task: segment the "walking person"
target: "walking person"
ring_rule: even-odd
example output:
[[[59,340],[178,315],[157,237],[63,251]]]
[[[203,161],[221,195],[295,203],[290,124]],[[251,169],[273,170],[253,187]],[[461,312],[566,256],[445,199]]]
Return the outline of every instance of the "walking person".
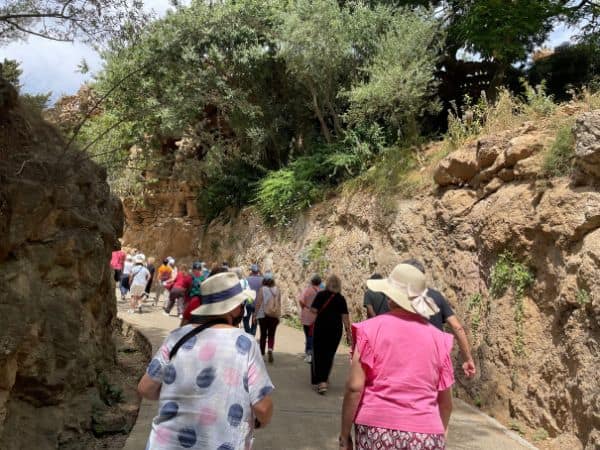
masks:
[[[281,294],[279,288],[275,285],[275,281],[272,272],[266,272],[263,278],[263,286],[259,289],[256,301],[256,312],[255,317],[258,322],[260,330],[260,347],[261,353],[264,357],[268,340],[268,362],[273,364],[274,360],[273,353],[275,341],[275,335],[281,313]]]
[[[157,282],[158,283],[157,288],[157,296],[156,303],[159,303],[161,297],[162,297],[163,293],[167,292],[165,285],[170,279],[173,271],[173,269],[169,263],[169,259],[165,258],[162,262],[157,271],[158,275]]]
[[[169,300],[164,310],[164,315],[170,315],[170,311],[175,303],[177,307],[177,314],[180,320],[183,318],[183,314],[187,301],[187,295],[192,283],[192,277],[188,272],[188,268],[186,264],[181,264],[177,269],[177,274],[174,279],[169,295]]]
[[[313,328],[313,349],[311,369],[311,384],[316,387],[318,393],[323,395],[327,392],[329,377],[336,352],[342,337],[343,328],[345,328],[347,344],[351,345],[350,322],[346,300],[341,293],[341,281],[337,275],[330,275],[327,280],[325,289],[317,294],[311,306],[311,310],[316,316]]]
[[[445,450],[445,438],[452,409],[451,387],[454,382],[453,366],[450,354],[454,337],[430,325],[428,319],[439,310],[433,300],[428,297],[424,274],[409,264],[398,264],[387,279],[366,281],[370,290],[384,293],[389,300],[390,312],[353,325],[354,343],[352,361],[343,402],[341,432],[339,438],[340,449],[372,450],[378,448],[391,448],[401,450]],[[356,443],[352,444],[351,433],[353,422],[355,426]]]
[[[312,304],[316,296],[321,290],[320,286],[322,281],[321,277],[317,274],[314,274],[311,279],[309,285],[303,290],[298,299],[298,303],[300,310],[300,320],[303,327],[305,338],[305,356],[304,361],[308,363],[312,363],[312,353],[313,331],[312,329],[316,316],[311,310]]]
[[[154,276],[156,271],[155,262],[155,258],[153,257],[149,257],[147,261],[146,267],[150,275],[150,277],[145,288],[144,297],[149,298],[151,291],[152,285],[154,280]],[[154,301],[154,306],[156,306],[157,302],[157,296]]]
[[[138,386],[138,391],[142,397],[151,400],[158,400],[158,413],[152,422],[152,427],[146,448],[154,450],[195,449],[247,450],[252,448],[254,430],[257,426],[263,428],[269,424],[273,411],[272,392],[274,387],[270,379],[255,340],[238,327],[243,313],[242,304],[247,296],[254,295],[253,291],[243,291],[234,273],[220,273],[204,281],[201,286],[204,303],[192,312],[191,323],[170,333],[150,363]]]
[[[119,287],[121,295],[121,301],[125,301],[130,289],[129,282],[129,276],[133,267],[133,258],[131,255],[127,255],[123,266],[123,270],[121,274],[121,278]]]
[[[379,292],[375,292],[367,288],[364,295],[363,304],[366,309],[367,314],[367,318],[371,318],[389,312],[389,308],[387,299],[383,293]],[[369,278],[372,280],[382,279],[383,277],[379,273],[375,273]]]
[[[246,332],[255,335],[256,333],[256,324],[255,317],[256,306],[255,302],[247,302],[245,306],[244,327]],[[262,286],[263,282],[263,277],[260,272],[260,267],[256,264],[252,264],[250,268],[250,274],[246,279],[250,288],[258,295],[258,292]]]
[[[457,341],[464,362],[462,366],[464,374],[468,378],[473,378],[476,373],[476,367],[472,355],[471,350],[466,333],[460,321],[456,316],[448,302],[442,293],[432,288],[428,288],[427,296],[433,300],[439,309],[437,313],[433,315],[429,318],[429,322],[441,331],[444,331],[444,324],[448,323]],[[425,275],[425,268],[421,262],[415,259],[410,259],[402,262],[408,264],[416,268]]]
[[[129,276],[129,282],[131,293],[130,304],[131,308],[128,313],[134,313],[137,309],[138,313],[142,313],[142,299],[147,285],[150,278],[150,274],[148,270],[144,265],[144,259],[143,255],[139,254],[134,257],[134,265]]]
[[[114,274],[114,280],[118,288],[120,283],[124,264],[127,255],[123,249],[118,249],[120,250],[113,251],[111,255],[111,260],[110,265],[113,270]]]

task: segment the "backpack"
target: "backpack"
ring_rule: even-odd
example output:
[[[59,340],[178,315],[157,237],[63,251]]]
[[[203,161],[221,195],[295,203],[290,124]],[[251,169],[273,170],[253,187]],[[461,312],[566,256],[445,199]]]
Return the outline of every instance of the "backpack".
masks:
[[[265,304],[264,309],[265,315],[274,318],[279,318],[281,315],[281,300],[279,291],[276,296],[271,289],[272,288],[268,288],[271,293],[271,297],[269,301]]]
[[[200,296],[201,292],[200,284],[203,282],[205,278],[202,274],[198,276],[192,274],[192,283],[190,289],[189,294],[191,297],[196,296]]]

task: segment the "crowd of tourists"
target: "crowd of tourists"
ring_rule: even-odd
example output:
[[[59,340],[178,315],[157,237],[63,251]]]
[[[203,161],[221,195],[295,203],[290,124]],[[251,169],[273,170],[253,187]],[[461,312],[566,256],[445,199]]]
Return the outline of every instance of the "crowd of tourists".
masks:
[[[168,336],[152,360],[137,389],[144,398],[159,400],[159,414],[154,418],[148,449],[211,448],[222,450],[252,449],[253,429],[267,426],[273,413],[272,383],[264,362],[274,363],[275,338],[281,315],[281,292],[272,271],[262,272],[257,264],[251,264],[247,277],[242,268],[230,268],[227,262],[209,267],[203,262],[176,265],[173,257],[166,257],[155,272],[153,261],[139,252],[113,254],[112,264],[121,296],[130,295],[130,312],[141,311],[142,302],[156,285],[154,300],[168,315],[176,304],[181,325]],[[473,377],[476,371],[465,331],[442,294],[426,285],[425,268],[418,260],[407,260],[400,264],[386,277],[376,273],[367,279],[363,302],[367,320],[351,324],[347,303],[340,278],[332,273],[324,282],[318,274],[313,275],[296,300],[304,334],[304,360],[310,364],[310,381],[317,394],[326,395],[335,355],[343,336],[351,349],[351,363],[341,412],[340,449],[406,449],[433,450],[444,449],[452,406],[451,388],[455,380],[450,354],[454,337],[442,330],[447,323],[457,340],[464,362],[462,368],[466,377]]]

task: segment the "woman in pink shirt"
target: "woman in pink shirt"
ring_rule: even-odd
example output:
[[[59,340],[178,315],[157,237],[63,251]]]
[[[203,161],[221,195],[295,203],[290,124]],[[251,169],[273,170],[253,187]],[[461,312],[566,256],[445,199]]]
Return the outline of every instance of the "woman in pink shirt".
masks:
[[[427,318],[436,313],[438,309],[434,302],[426,296],[427,290],[424,276],[418,269],[406,264],[399,264],[387,279],[366,281],[368,288],[376,292],[383,292],[389,300],[390,312],[353,325],[354,344],[352,362],[343,403],[341,433],[339,438],[341,449],[370,450],[376,448],[410,450],[445,450],[445,437],[452,408],[451,387],[454,382],[453,368],[450,356],[453,340],[452,336],[439,330],[428,322]],[[353,422],[355,426],[356,446],[352,445],[351,432]]]
[[[316,317],[314,313],[311,310],[311,306],[318,292],[320,292],[320,285],[322,281],[320,275],[314,274],[311,279],[310,285],[305,288],[300,295],[298,301],[300,309],[300,320],[302,324],[305,336],[305,356],[304,361],[311,364],[312,358],[312,333],[311,329]]]

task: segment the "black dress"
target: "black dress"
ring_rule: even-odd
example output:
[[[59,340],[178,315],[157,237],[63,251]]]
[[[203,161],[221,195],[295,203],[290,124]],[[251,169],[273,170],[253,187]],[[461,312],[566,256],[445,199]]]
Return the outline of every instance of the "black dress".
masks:
[[[344,297],[338,293],[335,294],[326,290],[318,293],[311,306],[319,311],[314,324],[313,339],[313,352],[311,370],[311,381],[312,385],[327,382],[332,368],[334,357],[342,336],[343,330],[342,314],[348,314],[347,304]]]

